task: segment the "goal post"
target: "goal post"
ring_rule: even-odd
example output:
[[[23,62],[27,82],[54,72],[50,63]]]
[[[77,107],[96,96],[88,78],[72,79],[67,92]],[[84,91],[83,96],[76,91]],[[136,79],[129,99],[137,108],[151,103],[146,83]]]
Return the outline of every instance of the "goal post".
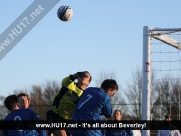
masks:
[[[181,86],[180,88],[181,80],[181,55],[180,51],[181,49],[181,28],[155,28],[153,29],[147,26],[143,26],[143,47],[142,70],[142,120],[163,120],[163,118],[166,113],[170,113],[172,115],[177,119],[180,119],[180,115],[181,111],[180,104],[181,104],[180,100]],[[150,136],[150,130],[142,130],[142,136]],[[173,99],[178,99],[176,100]]]
[[[142,79],[143,80],[142,89],[143,90],[142,93],[142,120],[150,120],[150,90],[151,92],[150,84],[151,80],[150,79],[150,70],[151,58],[150,54],[151,56],[151,48],[150,50],[151,46],[150,47],[151,43],[151,39],[150,32],[148,27],[144,27],[143,34],[143,66],[142,70],[143,68],[143,74],[144,72]],[[146,80],[146,85],[145,83]]]

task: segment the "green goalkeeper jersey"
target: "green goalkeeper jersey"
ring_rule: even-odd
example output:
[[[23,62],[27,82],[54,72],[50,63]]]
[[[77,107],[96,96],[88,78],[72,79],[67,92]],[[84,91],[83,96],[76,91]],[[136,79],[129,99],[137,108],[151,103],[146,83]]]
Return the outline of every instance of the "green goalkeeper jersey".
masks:
[[[60,90],[55,96],[53,100],[52,106],[52,110],[56,113],[61,117],[65,119],[71,119],[72,117],[72,115],[75,109],[79,99],[83,92],[84,91],[77,87],[74,81],[75,80],[71,74],[70,76],[66,77],[62,80],[62,88]]]

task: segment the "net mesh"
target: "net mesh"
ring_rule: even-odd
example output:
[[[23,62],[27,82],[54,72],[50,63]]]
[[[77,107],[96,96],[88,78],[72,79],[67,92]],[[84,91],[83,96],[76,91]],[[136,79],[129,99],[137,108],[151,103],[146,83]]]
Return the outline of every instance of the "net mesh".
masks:
[[[157,38],[155,39],[152,35],[151,42],[151,119],[154,120],[163,120],[165,114],[170,113],[175,120],[180,120],[181,116],[180,98],[181,88],[181,54],[180,50],[172,46],[175,45],[179,45],[180,42],[181,44],[181,32],[171,32],[159,31],[159,34]],[[159,40],[159,36],[165,36],[169,43],[173,45],[169,45],[164,42]]]

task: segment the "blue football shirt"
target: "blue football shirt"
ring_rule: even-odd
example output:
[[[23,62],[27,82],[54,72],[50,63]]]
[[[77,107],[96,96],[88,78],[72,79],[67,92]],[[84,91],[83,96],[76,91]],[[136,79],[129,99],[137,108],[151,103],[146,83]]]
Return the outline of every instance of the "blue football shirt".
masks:
[[[36,114],[33,110],[28,108],[29,109],[20,109],[14,110],[9,114],[5,117],[4,121],[19,121],[34,120],[41,120],[39,116],[39,115]],[[46,136],[46,131],[44,130],[38,130],[40,131],[32,130],[3,130],[3,136]],[[22,125],[21,127],[23,127]]]
[[[110,98],[102,89],[94,87],[90,87],[83,91],[83,92],[82,96],[81,96],[77,106],[73,114],[73,116],[72,120],[76,120],[93,121],[102,121],[102,116],[104,116],[108,118],[111,116],[112,112],[112,108],[110,102]],[[78,135],[82,136],[86,135],[87,136],[101,136],[103,135],[103,131],[99,130],[71,130],[71,132],[72,136],[78,136]]]

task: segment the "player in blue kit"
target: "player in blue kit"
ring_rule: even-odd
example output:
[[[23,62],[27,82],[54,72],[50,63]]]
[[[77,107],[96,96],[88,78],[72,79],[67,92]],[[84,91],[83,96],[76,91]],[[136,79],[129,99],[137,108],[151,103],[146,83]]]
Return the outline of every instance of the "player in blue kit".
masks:
[[[112,108],[110,102],[110,97],[114,95],[118,89],[118,85],[116,81],[112,79],[105,79],[101,85],[101,88],[94,87],[90,87],[85,90],[84,91],[73,114],[72,120],[76,120],[93,121],[101,121],[102,119],[102,115],[108,118],[111,116],[112,112]],[[71,132],[72,136],[101,136],[103,135],[101,130],[71,130]]]
[[[11,95],[7,97],[6,98],[4,102],[5,107],[11,112],[11,113],[6,116],[4,120],[5,121],[17,121],[19,127],[23,128],[23,123],[22,123],[18,121],[22,121],[41,120],[37,114],[31,109],[27,108],[28,109],[19,109],[19,105],[17,96],[15,95]],[[44,130],[20,130],[16,129],[18,130],[3,130],[3,136],[46,136],[46,131]],[[18,126],[13,126],[16,127]]]

